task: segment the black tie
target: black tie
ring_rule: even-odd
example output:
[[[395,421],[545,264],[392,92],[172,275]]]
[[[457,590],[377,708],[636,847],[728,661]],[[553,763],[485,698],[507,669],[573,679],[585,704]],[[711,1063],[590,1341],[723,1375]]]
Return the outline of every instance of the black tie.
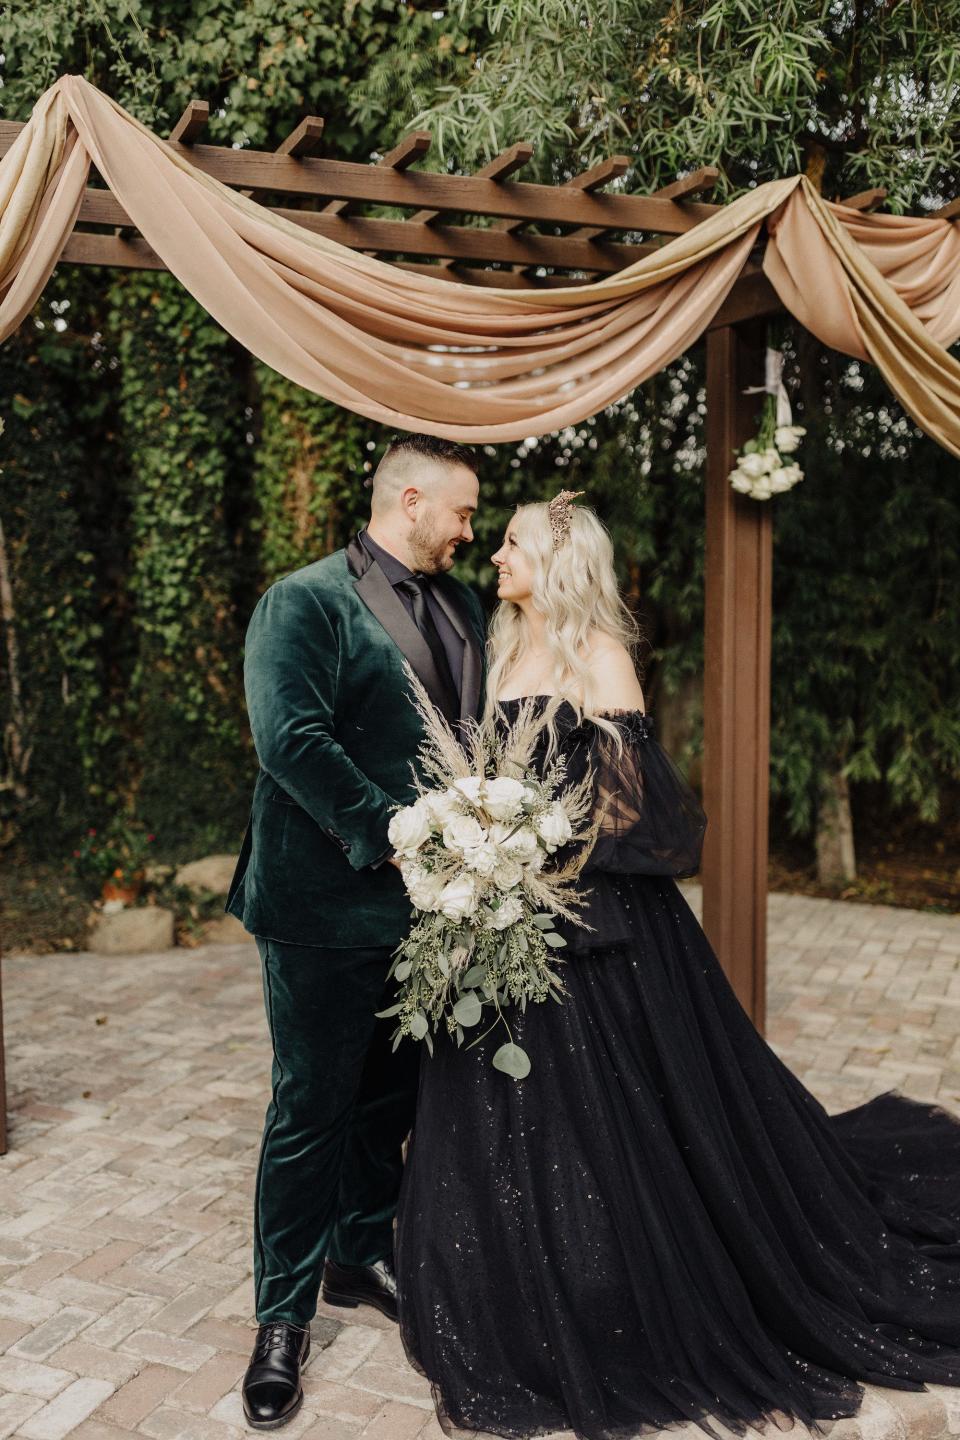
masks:
[[[427,575],[413,575],[397,582],[396,588],[411,597],[414,622],[429,647],[447,697],[441,708],[449,721],[459,717],[459,694],[453,680],[445,649],[427,603],[426,592],[431,582]]]

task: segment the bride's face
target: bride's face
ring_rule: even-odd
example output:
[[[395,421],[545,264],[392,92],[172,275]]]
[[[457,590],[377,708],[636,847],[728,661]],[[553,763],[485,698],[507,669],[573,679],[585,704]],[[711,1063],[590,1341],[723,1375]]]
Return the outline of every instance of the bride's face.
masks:
[[[497,593],[499,599],[512,601],[517,604],[530,597],[532,585],[531,570],[527,560],[520,548],[513,520],[507,527],[503,543],[491,558],[499,573]]]

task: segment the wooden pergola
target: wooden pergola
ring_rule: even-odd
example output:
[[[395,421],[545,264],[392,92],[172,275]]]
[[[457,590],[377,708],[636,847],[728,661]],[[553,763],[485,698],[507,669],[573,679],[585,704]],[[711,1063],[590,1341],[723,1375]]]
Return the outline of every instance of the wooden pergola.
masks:
[[[482,286],[532,288],[582,283],[619,270],[711,216],[718,207],[707,200],[719,173],[705,166],[648,196],[604,192],[631,168],[630,156],[616,155],[556,186],[514,179],[533,155],[530,144],[516,143],[472,176],[412,169],[430,151],[430,133],[412,132],[373,166],[318,156],[324,120],[307,115],[273,153],[202,143],[210,105],[194,99],[174,127],[167,142],[195,167],[248,195],[269,200],[272,212],[339,243],[436,278]],[[754,432],[761,397],[743,390],[764,383],[765,319],[783,308],[761,269],[759,247],[707,329],[706,591],[704,717],[704,805],[709,817],[703,863],[704,928],[742,1004],[762,1032],[765,1022],[772,529],[771,508],[734,492],[728,481],[734,450]],[[112,194],[101,185],[89,185],[60,263],[144,269],[166,269]],[[887,192],[876,188],[844,199],[842,204],[864,211],[879,205]],[[0,1153],[6,1148],[2,1032],[0,1016]],[[23,126],[0,120],[0,155],[5,154]],[[382,206],[402,208],[405,219],[381,218],[363,212]]]

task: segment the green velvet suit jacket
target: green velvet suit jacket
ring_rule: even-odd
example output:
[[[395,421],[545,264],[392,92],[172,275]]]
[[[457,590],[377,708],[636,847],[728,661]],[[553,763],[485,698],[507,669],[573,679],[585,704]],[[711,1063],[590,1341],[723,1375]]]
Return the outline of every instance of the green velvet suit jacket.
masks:
[[[262,595],[250,619],[245,642],[244,675],[248,713],[259,764],[250,819],[225,907],[252,933],[293,944],[339,948],[397,944],[409,928],[413,913],[398,869],[384,860],[392,852],[386,830],[393,811],[416,798],[413,776],[423,730],[401,665],[404,656],[434,699],[442,694],[431,651],[379,565],[354,536],[347,547],[281,578]],[[479,716],[483,706],[485,617],[479,598],[462,582],[447,573],[434,578],[434,594],[464,642],[460,718]]]

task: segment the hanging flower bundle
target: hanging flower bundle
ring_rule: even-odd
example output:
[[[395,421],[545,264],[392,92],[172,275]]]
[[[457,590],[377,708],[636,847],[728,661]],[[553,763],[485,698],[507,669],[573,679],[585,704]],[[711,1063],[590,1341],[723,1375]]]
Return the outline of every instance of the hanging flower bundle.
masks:
[[[729,477],[733,489],[758,500],[765,500],[776,494],[790,489],[804,477],[800,465],[784,458],[796,453],[806,428],[793,424],[790,403],[782,378],[783,354],[779,349],[767,348],[765,382],[762,387],[748,387],[744,393],[754,393],[762,388],[766,393],[757,435],[742,446],[736,457],[737,462]]]

